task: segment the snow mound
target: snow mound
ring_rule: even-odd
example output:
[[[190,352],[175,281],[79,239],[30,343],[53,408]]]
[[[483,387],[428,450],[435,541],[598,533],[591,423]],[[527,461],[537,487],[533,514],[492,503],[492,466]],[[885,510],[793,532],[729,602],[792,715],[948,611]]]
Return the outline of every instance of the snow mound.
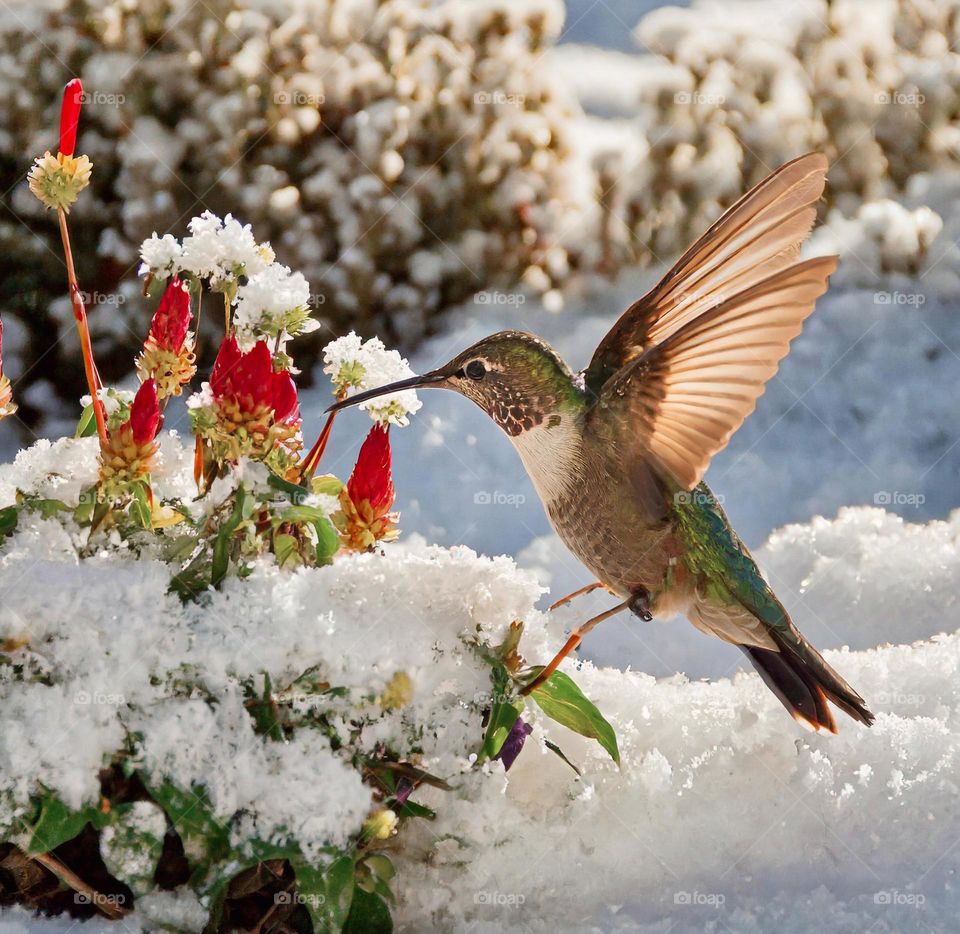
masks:
[[[72,803],[97,799],[96,768],[128,731],[140,738],[151,769],[203,784],[218,815],[247,810],[247,834],[292,827],[300,841],[325,841],[362,818],[370,803],[369,789],[333,755],[324,736],[300,735],[289,743],[257,743],[240,685],[265,673],[282,685],[313,664],[331,682],[380,694],[398,670],[409,674],[414,688],[410,708],[371,727],[363,742],[401,744],[414,721],[425,767],[449,779],[454,789],[417,791],[439,817],[406,825],[396,852],[400,929],[449,931],[550,930],[809,930],[814,924],[836,930],[952,930],[960,903],[952,879],[960,865],[960,799],[956,775],[960,756],[960,619],[956,599],[960,517],[918,526],[877,509],[858,508],[774,534],[761,557],[779,591],[800,594],[794,609],[802,626],[822,615],[837,638],[865,648],[828,652],[827,657],[866,698],[879,717],[871,730],[844,719],[839,736],[809,734],[792,722],[755,674],[703,683],[567,662],[567,669],[615,727],[623,756],[620,770],[599,747],[530,711],[535,731],[509,774],[496,761],[477,770],[462,751],[476,746],[481,730],[478,710],[490,687],[486,669],[470,662],[464,638],[497,639],[516,618],[527,622],[522,651],[534,662],[560,643],[565,617],[535,610],[541,587],[509,558],[485,559],[465,548],[429,547],[416,536],[399,547],[284,574],[264,561],[246,581],[232,581],[206,605],[184,605],[166,592],[167,570],[156,557],[105,553],[79,560],[69,532],[54,520],[36,518],[10,536],[0,556],[0,640],[30,641],[28,667],[44,676],[27,685],[4,669],[0,684],[0,798],[8,821],[32,782],[41,781]],[[46,473],[56,464],[66,481],[90,459],[89,441],[41,445],[0,470],[0,491],[59,482]],[[126,926],[147,931],[165,919],[180,930],[193,930],[203,914],[191,900],[160,894],[144,900]],[[168,484],[184,483],[189,461],[175,439],[165,439]],[[14,909],[0,923],[4,932],[31,929],[35,923]],[[183,694],[168,675],[188,671],[205,693]],[[543,746],[549,738],[582,770],[580,777]],[[926,641],[866,648],[886,640],[905,642],[940,630]]]
[[[585,772],[579,781],[559,760],[531,744],[499,787],[472,779],[459,792],[472,806],[449,811],[420,838],[431,865],[404,865],[406,919],[426,917],[440,930],[621,930],[852,931],[953,930],[960,901],[954,880],[960,861],[956,843],[960,828],[957,770],[960,750],[960,613],[956,598],[960,516],[922,527],[873,509],[847,509],[837,518],[788,528],[773,537],[763,556],[779,574],[818,594],[817,609],[830,615],[832,628],[862,644],[897,638],[912,639],[924,628],[948,632],[912,645],[826,652],[827,657],[864,695],[879,717],[872,730],[844,721],[839,736],[810,735],[789,722],[755,674],[707,683],[583,665],[577,680],[612,720],[625,747],[622,773],[578,739],[549,734]]]

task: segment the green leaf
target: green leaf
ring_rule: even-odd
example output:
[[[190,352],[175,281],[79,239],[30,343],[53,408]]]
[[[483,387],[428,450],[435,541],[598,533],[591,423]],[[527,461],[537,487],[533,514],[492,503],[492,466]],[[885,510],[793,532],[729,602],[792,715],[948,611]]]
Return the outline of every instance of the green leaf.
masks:
[[[530,695],[547,717],[586,737],[595,738],[619,766],[620,758],[616,736],[612,727],[596,707],[582,692],[572,679],[562,672],[554,672],[545,682]]]
[[[522,698],[513,699],[510,695],[510,680],[506,668],[497,662],[492,665],[491,678],[493,690],[488,723],[479,757],[479,762],[497,757],[514,724],[524,709],[524,702]]]
[[[297,882],[298,895],[310,912],[315,932],[339,932],[344,929],[355,894],[355,860],[349,856],[340,856],[324,869],[318,868],[301,857],[291,860]]]
[[[177,594],[184,603],[194,601],[206,591],[209,585],[207,561],[204,556],[200,556],[172,578],[169,589],[173,593]]]
[[[494,704],[491,709],[490,718],[481,751],[481,759],[493,759],[498,755],[514,724],[522,712],[523,708],[523,702],[517,702],[513,704]]]
[[[309,493],[306,488],[283,478],[276,474],[271,472],[268,477],[268,484],[275,489],[286,494],[291,503],[295,506],[302,505]]]
[[[358,888],[355,892],[348,916],[342,930],[344,934],[393,934],[393,923],[388,905],[379,894],[367,892]]]
[[[245,695],[248,699],[247,708],[254,721],[257,732],[275,741],[283,741],[285,737],[282,726],[279,720],[279,711],[276,700],[273,696],[271,680],[269,674],[264,671],[264,680],[262,693],[258,697],[250,684],[245,688]]]
[[[152,513],[149,496],[149,488],[146,483],[141,481],[132,486],[133,497],[130,507],[130,515],[141,528],[148,530],[152,529]]]
[[[83,830],[87,823],[91,823],[100,828],[110,819],[97,808],[89,805],[73,811],[55,795],[47,792],[41,800],[39,817],[34,827],[28,847],[28,853],[46,853],[73,839]]]
[[[232,512],[229,518],[219,529],[214,542],[213,551],[213,560],[211,572],[211,584],[218,588],[228,572],[232,541],[234,534],[239,526],[244,520],[247,506],[247,497],[242,486],[238,486],[236,493],[236,501]]]
[[[92,403],[84,407],[78,421],[74,437],[77,438],[89,437],[95,435],[97,431],[95,414],[93,405]]]
[[[61,511],[70,512],[72,508],[60,500],[44,498],[29,499],[27,503],[31,509],[39,512],[42,518],[47,519],[54,517]]]
[[[339,537],[335,528],[328,518],[325,516],[314,523],[318,538],[316,550],[317,562],[320,566],[330,564],[339,547]]]
[[[74,511],[74,520],[80,525],[87,525],[91,523],[93,515],[98,499],[97,487],[95,485],[86,488],[81,491],[79,502]]]
[[[313,523],[321,519],[326,518],[326,514],[319,507],[300,505],[295,505],[281,512],[279,517],[284,521],[295,523]]]
[[[331,474],[327,474],[313,478],[311,482],[311,488],[314,493],[328,495],[338,497],[344,487],[344,483],[338,478]]]
[[[436,812],[425,806],[412,801],[408,800],[401,806],[394,804],[392,808],[400,819],[417,817],[429,820],[436,819]]]
[[[112,511],[112,507],[110,502],[105,500],[102,501],[98,500],[94,503],[90,523],[90,537],[92,538],[97,531],[111,515]]]
[[[19,509],[16,505],[0,509],[0,541],[15,531],[18,523],[18,519]]]
[[[282,568],[289,564],[296,566],[298,562],[299,551],[298,550],[298,541],[294,536],[284,533],[274,535],[272,540],[274,552],[278,566]]]

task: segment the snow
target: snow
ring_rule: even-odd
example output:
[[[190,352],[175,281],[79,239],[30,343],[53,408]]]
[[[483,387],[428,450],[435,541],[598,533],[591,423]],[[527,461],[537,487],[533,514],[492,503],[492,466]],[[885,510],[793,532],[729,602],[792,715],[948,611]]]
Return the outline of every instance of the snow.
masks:
[[[204,784],[219,815],[248,810],[234,837],[288,832],[310,850],[355,829],[370,808],[369,793],[316,736],[264,749],[242,708],[242,685],[268,672],[274,685],[287,684],[310,663],[359,694],[380,698],[402,673],[413,687],[411,708],[377,716],[364,739],[409,743],[412,724],[427,724],[427,767],[454,780],[454,792],[424,791],[439,820],[405,827],[398,862],[400,929],[467,931],[851,931],[956,930],[960,695],[960,512],[957,508],[960,420],[955,391],[960,344],[960,218],[957,174],[941,158],[958,150],[948,57],[935,27],[905,55],[893,55],[894,2],[870,22],[849,2],[833,4],[828,31],[823,4],[698,4],[690,13],[670,8],[644,20],[637,37],[672,60],[627,53],[640,5],[569,3],[564,40],[601,41],[619,52],[568,44],[548,54],[588,115],[571,115],[569,192],[591,202],[596,171],[619,209],[627,205],[640,226],[615,232],[653,252],[652,268],[606,280],[585,275],[560,294],[568,256],[591,257],[576,214],[559,251],[526,270],[524,283],[547,294],[484,291],[452,313],[409,360],[378,358],[374,385],[433,368],[495,329],[519,326],[548,338],[574,367],[582,366],[614,318],[667,268],[670,257],[760,170],[828,138],[838,146],[825,221],[812,238],[811,252],[841,252],[841,269],[755,411],[706,477],[800,628],[867,700],[879,719],[871,731],[844,719],[839,736],[810,735],[794,724],[733,648],[699,634],[684,621],[616,617],[592,632],[570,672],[617,728],[624,765],[619,771],[597,747],[530,712],[535,731],[508,776],[499,765],[470,769],[489,683],[463,643],[475,631],[494,642],[515,617],[528,623],[522,649],[529,660],[546,659],[576,623],[609,603],[598,593],[548,616],[543,605],[590,580],[553,534],[517,456],[487,416],[453,393],[424,391],[415,424],[391,435],[403,540],[386,551],[286,575],[264,562],[248,581],[229,583],[205,610],[184,608],[165,592],[170,570],[153,554],[140,559],[109,548],[78,561],[79,537],[52,521],[35,521],[0,550],[0,639],[30,635],[33,665],[54,675],[54,685],[0,683],[0,807],[15,808],[41,779],[74,805],[94,798],[99,761],[136,729],[150,770]],[[417,195],[408,210],[390,212],[391,251],[405,257],[403,278],[382,277],[361,245],[356,210],[335,211],[343,250],[329,280],[346,307],[354,279],[387,298],[399,330],[423,328],[421,306],[434,307],[437,285],[481,264],[492,234],[471,230],[415,250]],[[96,468],[94,442],[39,442],[0,471],[0,506],[25,487],[73,501]],[[357,151],[388,180],[421,174],[400,156],[404,114],[392,104],[364,109],[351,129]],[[381,214],[383,181],[330,164],[303,181],[303,199],[334,195]],[[205,915],[194,899],[163,893],[142,900],[126,928],[199,928]],[[252,233],[227,217],[222,228],[196,229],[190,260],[198,270],[214,269],[227,244],[254,264]],[[363,412],[340,415],[321,470],[347,475],[366,429]],[[190,447],[165,434],[157,486],[162,495],[191,496]],[[264,171],[254,199],[283,214],[298,189]],[[323,379],[300,398],[305,426],[318,430],[331,393]],[[143,245],[146,264],[168,271],[185,258],[167,236]],[[500,212],[531,196],[529,173],[514,172],[496,193]],[[929,97],[921,148],[915,154],[910,93]],[[201,692],[178,696],[170,680],[187,659]],[[1,932],[35,929],[26,912],[8,908],[0,918]],[[509,165],[512,141],[490,134],[496,172]],[[338,371],[362,346],[354,335],[326,361]],[[580,779],[541,745],[548,737],[584,772]],[[251,43],[232,66],[261,69]],[[882,106],[885,134],[882,148],[868,131]],[[834,107],[826,130],[810,104],[815,99]],[[523,113],[504,108],[511,131],[523,136]],[[737,113],[749,157],[725,122]],[[0,430],[0,448],[11,448],[10,420]],[[296,224],[287,234],[318,250]],[[73,923],[54,919],[43,929],[68,931]],[[459,191],[428,171],[422,180]],[[172,405],[168,425],[185,423]]]
[[[204,785],[219,816],[247,811],[234,836],[290,832],[309,848],[357,826],[369,809],[369,791],[311,730],[279,745],[255,737],[239,685],[266,672],[280,686],[314,663],[325,679],[376,697],[403,671],[413,687],[410,706],[385,712],[363,739],[403,744],[416,724],[427,768],[452,780],[454,791],[421,790],[417,799],[438,809],[438,820],[407,825],[396,850],[400,930],[546,930],[593,931],[691,929],[808,930],[829,914],[833,930],[951,929],[959,903],[952,879],[960,865],[957,771],[960,751],[960,608],[958,604],[960,510],[941,522],[912,523],[879,508],[861,507],[778,531],[760,557],[808,636],[852,644],[826,656],[865,696],[879,718],[871,730],[844,719],[839,736],[811,734],[794,724],[754,674],[703,682],[572,662],[565,665],[617,729],[623,762],[619,771],[599,747],[527,710],[535,730],[508,776],[498,763],[471,770],[469,755],[480,739],[479,709],[490,683],[464,640],[498,641],[514,618],[528,624],[521,650],[534,661],[558,645],[569,617],[535,610],[541,587],[509,558],[484,558],[463,547],[441,548],[414,536],[380,554],[341,558],[332,567],[285,573],[263,561],[248,581],[232,581],[205,606],[183,606],[165,591],[170,571],[160,560],[107,549],[78,562],[76,541],[58,521],[35,519],[13,535],[0,554],[0,638],[29,639],[28,662],[53,684],[2,680],[0,748],[5,810],[40,780],[75,804],[96,799],[99,758],[117,748],[127,730],[141,734],[141,764],[153,774]],[[55,488],[67,498],[92,470],[94,439],[39,445],[0,471],[0,490]],[[189,486],[189,452],[167,436],[160,489]],[[149,929],[148,911],[192,912],[164,896],[126,921],[131,930]],[[541,745],[549,737],[584,772],[580,778]],[[5,912],[0,931],[18,931],[33,923],[17,910]],[[186,662],[195,687],[192,697],[173,685]]]

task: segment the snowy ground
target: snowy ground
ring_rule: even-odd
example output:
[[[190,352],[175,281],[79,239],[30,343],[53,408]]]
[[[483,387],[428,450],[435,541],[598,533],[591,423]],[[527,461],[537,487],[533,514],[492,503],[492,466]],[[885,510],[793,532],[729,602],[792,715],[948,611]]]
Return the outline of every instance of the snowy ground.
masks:
[[[838,736],[810,734],[792,722],[754,674],[702,683],[583,665],[576,679],[616,726],[623,758],[621,771],[595,746],[542,719],[508,778],[497,764],[486,773],[455,769],[456,756],[437,746],[427,763],[454,778],[455,791],[424,794],[441,817],[409,827],[397,857],[400,931],[695,931],[952,931],[960,904],[954,879],[960,867],[960,810],[956,780],[960,747],[960,611],[958,607],[960,518],[914,525],[876,508],[860,508],[778,532],[767,549],[768,565],[807,595],[809,632],[820,637],[835,625],[860,651],[828,652],[828,658],[865,696],[879,717],[871,730],[843,718]],[[139,671],[172,661],[190,638],[207,649],[193,657],[215,679],[262,666],[278,674],[291,665],[324,658],[362,680],[402,664],[410,670],[427,706],[445,703],[445,663],[419,665],[417,645],[426,637],[443,641],[478,623],[493,634],[518,614],[529,623],[528,653],[542,652],[559,637],[560,624],[531,609],[536,592],[528,576],[460,549],[450,554],[415,540],[390,549],[389,557],[365,556],[294,576],[265,572],[223,596],[222,610],[243,592],[243,610],[186,615],[175,625],[150,616],[150,605],[164,607],[155,563],[111,569],[105,559],[78,570],[48,523],[16,535],[0,568],[0,584],[22,594],[49,593],[43,620],[5,598],[6,621],[53,632],[64,610],[86,622],[85,630],[55,639],[48,650],[59,673],[82,680],[89,673],[68,671],[69,643],[95,650],[87,631],[115,644],[93,675],[117,681],[146,722],[168,715]],[[194,764],[227,810],[257,782],[257,745],[246,746],[237,720],[228,746],[208,748]],[[18,731],[17,742],[34,749],[34,769],[53,787],[69,787],[81,764],[49,756],[40,736]],[[188,918],[198,907],[157,895],[123,929],[154,930],[158,919]],[[130,579],[123,608],[89,599],[119,571]],[[376,614],[356,595],[359,582],[372,571],[382,574]],[[260,607],[271,607],[272,638],[250,653]],[[156,643],[123,626],[129,610],[160,627]],[[581,779],[538,745],[544,736],[558,743],[583,772]],[[39,929],[23,912],[12,910],[0,922],[4,934]],[[264,815],[297,813],[288,796],[271,796],[255,805]],[[109,736],[82,716],[70,730],[87,730],[90,750]],[[443,736],[456,743],[468,721],[457,717]],[[320,794],[310,780],[294,782],[299,797]],[[190,765],[190,743],[168,753]],[[41,929],[68,932],[72,924],[58,919]],[[351,638],[377,625],[377,640]]]
[[[755,676],[735,675],[742,655],[682,622],[614,618],[589,636],[578,681],[616,725],[625,757],[621,773],[591,747],[554,726],[549,733],[585,771],[582,781],[531,743],[509,776],[466,776],[439,823],[422,826],[400,871],[404,931],[956,931],[960,895],[960,316],[932,277],[855,287],[847,276],[821,302],[751,418],[716,459],[706,477],[801,629],[867,699],[879,720],[871,731],[844,720],[838,737],[807,735],[788,718]],[[423,393],[424,407],[409,429],[392,433],[401,527],[408,538],[518,557],[557,597],[589,580],[552,533],[530,483],[506,437],[472,404],[450,393]],[[548,338],[575,368],[582,365],[615,316],[664,270],[627,274],[617,282],[584,284],[559,313],[546,311],[532,296],[486,293],[454,315],[410,361],[419,373],[445,361],[471,342],[501,327],[520,327]],[[589,3],[571,5],[569,38],[630,49],[627,33],[640,14],[609,4],[606,25],[595,25]],[[606,118],[630,114],[631,81],[643,80],[636,57],[604,58],[620,97],[603,88],[593,103],[589,82],[577,92],[590,111]],[[348,472],[363,434],[364,416],[348,413],[336,425],[325,469]],[[591,611],[607,606],[602,595],[583,600],[545,621],[543,649]],[[301,402],[306,425],[317,427],[329,397],[325,387],[306,392]],[[496,578],[505,603],[534,600],[529,582]],[[5,934],[35,929],[24,913],[5,912],[0,929]],[[568,47],[564,52],[569,75],[593,53]],[[460,553],[482,588],[490,567]],[[17,443],[8,424],[0,426],[0,453]],[[43,929],[70,931],[71,921],[53,921]]]

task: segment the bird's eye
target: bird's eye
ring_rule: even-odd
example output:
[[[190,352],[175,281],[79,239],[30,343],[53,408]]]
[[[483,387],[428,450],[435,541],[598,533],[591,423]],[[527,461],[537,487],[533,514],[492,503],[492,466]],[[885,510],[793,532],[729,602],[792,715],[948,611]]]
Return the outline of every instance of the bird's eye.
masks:
[[[473,380],[481,380],[486,374],[486,368],[484,364],[481,360],[472,360],[465,366],[464,371],[467,377]]]

